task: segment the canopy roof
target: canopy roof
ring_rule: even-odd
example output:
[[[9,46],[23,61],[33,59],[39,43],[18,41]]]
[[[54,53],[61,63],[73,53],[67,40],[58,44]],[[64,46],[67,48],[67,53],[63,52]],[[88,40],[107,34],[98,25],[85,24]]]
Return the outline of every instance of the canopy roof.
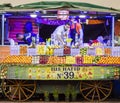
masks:
[[[112,15],[114,14],[116,15],[117,13],[117,17],[120,17],[120,10],[108,7],[97,5],[89,3],[83,2],[79,2],[79,0],[73,0],[75,1],[69,0],[70,1],[64,0],[65,1],[61,0],[60,1],[54,0],[47,0],[49,1],[44,0],[40,0],[40,2],[36,2],[24,4],[18,5],[13,6],[12,3],[4,4],[0,5],[0,12],[2,13],[7,12],[5,13],[9,14],[13,16],[17,16],[16,15],[20,17],[20,16],[24,16],[24,17],[29,15],[35,11],[39,11],[39,15],[41,18],[41,16],[43,17],[50,16],[48,17],[52,16],[52,17],[57,15],[57,11],[60,9],[62,9],[69,10],[70,14],[70,15],[74,15],[74,16],[82,14],[85,10],[87,12],[85,13],[84,14],[95,17],[97,16],[101,17],[108,16],[112,14]],[[47,13],[42,12],[44,11],[45,9]]]
[[[81,2],[93,4],[107,7],[111,8],[120,9],[119,3],[120,5],[120,0],[58,0],[61,1],[66,1],[73,2],[71,1],[77,2]],[[7,4],[10,3],[13,7],[16,6],[24,4],[32,3],[37,2],[46,1],[44,2],[49,1],[59,1],[57,0],[0,0],[0,5],[7,3]]]
[[[75,2],[60,1],[55,1],[57,2],[53,1],[44,1],[46,2],[42,1],[44,2],[39,2],[27,4],[16,6],[13,8],[18,9],[57,9],[61,8],[72,9],[79,9],[85,11],[94,11],[109,12],[118,12],[120,11],[112,8],[110,8],[101,6],[87,3]]]
[[[108,7],[101,6],[93,4],[87,3],[79,2],[75,0],[75,2],[69,2],[72,0],[68,1],[63,0],[65,1],[60,0],[62,1],[58,1],[52,0],[54,1],[48,0],[49,1],[44,0],[40,2],[39,2],[24,4],[16,6],[12,6],[11,4],[6,4],[0,5],[1,12],[2,11],[23,11],[38,10],[44,10],[57,9],[64,8],[70,10],[74,10],[89,11],[93,11],[104,12],[119,13],[120,13],[120,10]]]

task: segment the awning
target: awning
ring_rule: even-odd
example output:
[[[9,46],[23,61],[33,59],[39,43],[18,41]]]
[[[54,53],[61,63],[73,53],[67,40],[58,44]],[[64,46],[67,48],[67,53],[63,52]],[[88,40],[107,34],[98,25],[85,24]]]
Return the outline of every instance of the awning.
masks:
[[[93,4],[80,2],[76,2],[62,1],[40,1],[42,2],[38,2],[32,3],[24,4],[13,7],[9,6],[9,8],[4,5],[1,5],[2,10],[5,11],[23,11],[38,10],[43,10],[56,9],[65,8],[63,9],[74,10],[88,11],[92,11],[105,12],[116,13],[120,13],[120,10],[112,8],[101,6]]]

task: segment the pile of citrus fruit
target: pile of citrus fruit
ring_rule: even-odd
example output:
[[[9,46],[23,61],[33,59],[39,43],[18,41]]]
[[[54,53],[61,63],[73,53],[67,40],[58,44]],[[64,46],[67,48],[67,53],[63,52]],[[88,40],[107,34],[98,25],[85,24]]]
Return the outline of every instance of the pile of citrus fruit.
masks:
[[[2,62],[2,63],[9,64],[31,64],[32,62],[32,57],[30,56],[7,56]]]
[[[98,62],[98,64],[120,64],[120,57],[107,56],[101,56]]]

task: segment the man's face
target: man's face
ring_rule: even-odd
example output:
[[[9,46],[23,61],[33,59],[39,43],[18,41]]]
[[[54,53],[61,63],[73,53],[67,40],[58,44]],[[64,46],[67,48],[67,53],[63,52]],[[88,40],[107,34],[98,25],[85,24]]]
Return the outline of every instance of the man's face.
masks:
[[[70,25],[65,25],[65,30],[69,30],[70,29]]]
[[[22,40],[24,37],[21,33],[18,37],[19,40]]]
[[[71,21],[73,24],[75,19],[73,18],[72,18]]]

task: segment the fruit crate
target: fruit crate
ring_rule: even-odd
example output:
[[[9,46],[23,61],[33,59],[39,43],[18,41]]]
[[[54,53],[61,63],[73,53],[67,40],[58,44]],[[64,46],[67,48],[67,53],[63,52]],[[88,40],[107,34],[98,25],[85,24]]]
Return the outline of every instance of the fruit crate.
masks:
[[[64,46],[64,52],[63,50],[64,54],[65,55],[70,55],[71,53],[71,48],[68,46]]]
[[[37,55],[37,51],[36,48],[28,48],[27,51],[27,55],[32,56],[33,55]]]
[[[120,47],[113,47],[112,50],[112,56],[119,57],[120,55]]]
[[[49,56],[44,55],[40,55],[42,56],[39,56],[39,64],[47,64]]]
[[[106,47],[105,49],[104,47],[104,52],[105,56],[111,56],[112,54],[112,48],[108,47]]]
[[[27,50],[28,46],[27,45],[23,45],[21,46],[20,47],[20,55],[27,55]]]
[[[40,56],[38,55],[36,56],[32,56],[32,64],[39,64]]]
[[[45,45],[37,45],[36,48],[37,55],[45,55],[46,47]]]
[[[75,57],[76,63],[77,64],[83,64],[83,57],[79,55]]]
[[[74,56],[66,56],[66,64],[76,64],[76,60]]]
[[[80,54],[80,49],[78,48],[71,48],[71,56],[74,56]]]
[[[62,48],[56,48],[58,49],[54,49],[54,56],[63,56],[64,54],[64,49]]]
[[[88,48],[87,55],[93,55],[94,57],[95,53],[95,48],[93,46],[92,48]]]
[[[88,49],[87,47],[83,47],[85,48],[80,48],[80,55],[87,55]]]
[[[2,60],[6,58],[6,57],[10,55],[10,47],[8,46],[1,46],[0,49],[0,62],[2,62]]]
[[[101,56],[104,55],[104,47],[100,46],[96,46],[98,47],[95,47],[95,55],[99,56],[100,54]]]
[[[20,51],[19,53],[20,49],[18,45],[14,46],[10,46],[10,55],[19,55],[20,53]]]

